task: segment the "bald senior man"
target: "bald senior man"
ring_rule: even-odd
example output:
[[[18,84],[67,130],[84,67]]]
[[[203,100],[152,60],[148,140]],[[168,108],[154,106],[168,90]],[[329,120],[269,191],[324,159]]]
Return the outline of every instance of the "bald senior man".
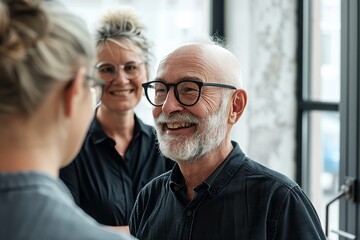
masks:
[[[290,240],[294,239],[305,240],[326,239],[317,214],[309,199],[298,185],[287,177],[264,166],[250,159],[243,153],[238,144],[230,139],[232,126],[238,121],[244,111],[247,101],[247,95],[241,84],[239,62],[228,50],[214,43],[191,43],[179,47],[163,59],[158,68],[156,80],[142,84],[148,101],[154,106],[153,113],[160,150],[167,157],[176,162],[174,169],[159,176],[146,185],[138,195],[130,220],[130,233],[140,239],[195,239],[254,240],[275,239]]]

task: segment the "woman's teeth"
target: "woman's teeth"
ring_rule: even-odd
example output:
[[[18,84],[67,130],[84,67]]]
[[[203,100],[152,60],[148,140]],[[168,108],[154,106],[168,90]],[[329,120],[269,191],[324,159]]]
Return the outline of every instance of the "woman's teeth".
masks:
[[[118,95],[118,96],[130,94],[132,91],[133,90],[118,90],[116,91],[112,91],[110,92],[114,95]]]

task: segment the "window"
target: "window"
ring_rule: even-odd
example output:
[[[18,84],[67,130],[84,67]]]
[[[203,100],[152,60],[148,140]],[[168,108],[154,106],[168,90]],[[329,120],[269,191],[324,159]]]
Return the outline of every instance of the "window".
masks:
[[[340,157],[340,119],[339,112],[340,90],[340,51],[341,21],[340,17],[341,9],[341,0],[305,0],[300,2],[302,10],[302,28],[300,34],[302,38],[302,52],[301,56],[302,70],[299,77],[298,92],[298,113],[297,140],[299,147],[297,156],[298,164],[298,178],[314,205],[323,224],[325,224],[325,208],[330,199],[338,193]],[[330,228],[338,230],[338,218],[339,210],[337,203],[330,208],[331,219]],[[337,236],[329,235],[330,239],[337,239]]]

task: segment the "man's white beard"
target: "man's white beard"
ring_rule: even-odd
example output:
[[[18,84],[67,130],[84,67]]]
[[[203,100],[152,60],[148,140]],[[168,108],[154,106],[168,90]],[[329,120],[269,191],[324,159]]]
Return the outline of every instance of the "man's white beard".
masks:
[[[217,148],[222,142],[226,136],[227,124],[227,101],[223,101],[218,111],[204,119],[198,119],[189,113],[176,113],[170,116],[165,116],[162,112],[155,121],[156,122],[155,126],[159,143],[159,147],[163,155],[177,162],[190,162],[198,159]],[[197,132],[189,136],[179,135],[174,135],[166,134],[162,128],[162,124],[158,124],[166,122],[180,122],[197,123]]]

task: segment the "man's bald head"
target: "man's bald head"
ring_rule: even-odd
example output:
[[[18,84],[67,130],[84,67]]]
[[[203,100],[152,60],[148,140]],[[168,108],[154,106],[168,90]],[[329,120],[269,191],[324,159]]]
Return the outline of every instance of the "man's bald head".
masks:
[[[198,66],[206,71],[213,78],[208,81],[222,83],[232,85],[239,89],[242,88],[241,71],[239,62],[236,58],[231,52],[224,48],[214,43],[189,43],[179,47],[172,52],[164,58],[161,62],[159,66],[159,70],[165,66],[169,64],[177,64],[186,62],[190,65]]]

